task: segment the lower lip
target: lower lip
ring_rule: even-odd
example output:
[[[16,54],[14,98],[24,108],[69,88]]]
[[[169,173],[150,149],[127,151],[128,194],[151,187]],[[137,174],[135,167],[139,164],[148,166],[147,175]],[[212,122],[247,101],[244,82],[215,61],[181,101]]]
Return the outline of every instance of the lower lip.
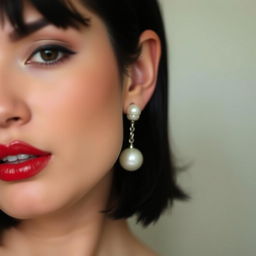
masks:
[[[47,155],[35,158],[16,164],[9,164],[11,163],[5,164],[0,164],[0,180],[9,181],[14,181],[26,179],[34,176],[43,170],[47,165],[50,159],[51,155]]]

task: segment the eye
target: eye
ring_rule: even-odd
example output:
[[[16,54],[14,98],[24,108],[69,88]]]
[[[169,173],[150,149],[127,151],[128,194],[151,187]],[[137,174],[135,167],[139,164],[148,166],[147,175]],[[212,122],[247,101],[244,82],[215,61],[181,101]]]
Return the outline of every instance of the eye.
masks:
[[[65,47],[58,45],[47,45],[38,48],[33,52],[25,63],[26,64],[46,65],[55,65],[61,63],[72,55],[76,53],[75,52],[70,50]]]

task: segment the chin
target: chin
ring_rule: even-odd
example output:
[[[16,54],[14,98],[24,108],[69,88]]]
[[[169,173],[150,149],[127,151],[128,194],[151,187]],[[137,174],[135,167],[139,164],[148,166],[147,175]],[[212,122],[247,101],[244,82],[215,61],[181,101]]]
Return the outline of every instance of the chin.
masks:
[[[34,202],[28,199],[26,203],[17,200],[13,200],[13,201],[8,203],[8,205],[1,208],[1,210],[11,217],[22,220],[30,219],[34,219],[44,217],[48,215],[48,217],[52,213],[58,210],[58,206],[50,205],[40,204],[38,201]]]
[[[50,213],[58,209],[58,205],[53,200],[49,200],[48,194],[38,187],[28,186],[28,184],[20,183],[21,184],[16,184],[9,187],[7,191],[4,191],[4,193],[1,197],[0,202],[1,206],[1,210],[11,217],[18,219],[24,220],[25,219],[29,219],[41,217]]]

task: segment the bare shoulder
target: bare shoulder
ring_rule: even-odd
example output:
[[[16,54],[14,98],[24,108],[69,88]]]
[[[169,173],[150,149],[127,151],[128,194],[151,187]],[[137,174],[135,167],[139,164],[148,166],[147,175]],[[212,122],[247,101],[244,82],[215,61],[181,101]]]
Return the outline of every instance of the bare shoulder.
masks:
[[[141,251],[136,252],[136,256],[160,256],[160,255],[156,253],[156,252],[148,248],[144,248],[144,249],[139,250]]]
[[[159,254],[158,254],[154,251],[148,248],[147,248],[143,250],[137,255],[140,256],[159,256]]]
[[[145,248],[147,249],[144,249],[139,252],[137,252],[139,253],[135,255],[138,256],[136,255],[140,256],[159,256],[159,254],[158,254],[149,248]]]
[[[156,253],[153,249],[149,247],[141,241],[138,239],[137,238],[135,250],[133,255],[136,256],[160,256],[160,255]]]

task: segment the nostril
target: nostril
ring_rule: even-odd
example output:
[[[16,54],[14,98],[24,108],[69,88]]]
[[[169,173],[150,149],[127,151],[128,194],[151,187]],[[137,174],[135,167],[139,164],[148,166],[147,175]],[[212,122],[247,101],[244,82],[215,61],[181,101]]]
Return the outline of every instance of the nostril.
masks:
[[[21,122],[22,118],[17,116],[13,116],[15,117],[3,118],[0,117],[0,128],[2,127],[6,128],[10,126],[15,125],[17,124],[18,126]]]
[[[20,120],[20,117],[12,117],[8,119],[7,122],[16,122]]]

